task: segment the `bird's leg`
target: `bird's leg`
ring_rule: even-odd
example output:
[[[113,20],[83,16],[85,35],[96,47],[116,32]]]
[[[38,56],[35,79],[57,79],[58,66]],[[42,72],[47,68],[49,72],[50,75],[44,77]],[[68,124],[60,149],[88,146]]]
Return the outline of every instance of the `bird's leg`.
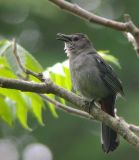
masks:
[[[84,110],[90,114],[92,109],[94,105],[95,99],[91,99],[93,100],[88,101],[90,100],[85,100],[85,106]]]

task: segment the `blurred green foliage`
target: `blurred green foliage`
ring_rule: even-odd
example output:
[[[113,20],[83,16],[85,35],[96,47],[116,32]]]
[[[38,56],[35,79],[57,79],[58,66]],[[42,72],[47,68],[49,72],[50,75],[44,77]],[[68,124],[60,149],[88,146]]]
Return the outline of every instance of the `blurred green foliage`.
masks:
[[[2,117],[9,125],[12,125],[13,121],[17,118],[23,127],[29,129],[27,122],[27,111],[32,110],[37,119],[40,124],[43,124],[42,119],[41,112],[43,104],[42,100],[39,96],[34,94],[24,93],[21,92],[16,90],[12,90],[1,88],[0,89],[0,93],[2,97],[3,95],[3,101],[0,101],[1,105],[1,107],[3,106],[3,110],[7,108],[7,112],[3,112]],[[1,61],[0,66],[1,64],[0,71],[0,75],[1,77],[14,78],[23,77],[26,75],[25,74],[22,69],[21,69],[13,52],[13,42],[9,42],[9,41],[4,40],[0,42],[0,54],[1,52],[0,61]],[[36,72],[42,72],[43,70],[40,64],[24,49],[18,45],[16,51],[21,60],[21,62],[24,67]],[[30,80],[35,80],[32,76]],[[4,102],[4,107],[3,104]]]
[[[56,7],[46,0],[35,1],[31,0],[0,0],[0,39],[6,38],[11,39],[15,37],[20,44],[36,57],[43,67],[47,68],[59,62],[63,62],[65,60],[66,56],[63,51],[63,45],[55,40],[55,36],[57,32],[68,33],[81,32],[88,34],[94,45],[97,50],[109,50],[113,55],[119,59],[122,69],[120,70],[115,69],[123,83],[124,90],[126,96],[126,100],[118,99],[116,105],[118,109],[118,114],[131,123],[139,124],[139,106],[138,108],[139,100],[139,76],[138,71],[139,65],[139,61],[136,56],[132,47],[127,41],[121,33],[105,27],[94,24],[90,24],[72,15],[71,15]],[[46,107],[46,112],[43,112],[43,122],[47,125],[44,127],[40,126],[35,120],[33,114],[29,114],[29,124],[33,131],[29,132],[21,128],[16,121],[13,129],[6,126],[1,122],[0,125],[1,129],[0,133],[1,137],[15,137],[18,142],[18,147],[21,152],[24,146],[32,141],[38,141],[41,143],[47,144],[51,149],[53,153],[54,159],[61,160],[82,160],[86,159],[91,160],[93,159],[98,160],[106,159],[107,160],[114,160],[121,159],[132,160],[130,159],[138,160],[139,152],[134,148],[122,140],[118,149],[114,152],[106,155],[102,152],[100,142],[99,124],[98,124],[75,117],[69,115],[58,111],[59,118],[55,119],[49,113]],[[117,20],[123,20],[123,13],[129,13],[137,26],[139,26],[138,15],[138,7],[139,3],[138,0],[131,1],[129,0],[96,0],[97,4],[92,0],[88,6],[93,9],[93,12],[103,16]],[[6,112],[10,112],[8,105],[5,109],[1,109],[0,115]],[[15,77],[8,69],[6,74],[8,77],[15,78]],[[3,119],[9,117],[8,121],[11,123],[13,118],[7,114]],[[3,59],[0,59],[1,62],[8,66],[7,62]],[[84,2],[83,7],[90,2],[88,1],[81,1]],[[10,106],[15,105],[13,101],[9,101]],[[72,0],[72,2],[77,2],[80,4],[81,0],[76,1]],[[21,138],[27,137],[24,141]],[[0,96],[2,100],[4,95]],[[5,76],[1,72],[1,76]],[[2,102],[4,107],[5,102]],[[15,116],[13,110],[13,117]]]

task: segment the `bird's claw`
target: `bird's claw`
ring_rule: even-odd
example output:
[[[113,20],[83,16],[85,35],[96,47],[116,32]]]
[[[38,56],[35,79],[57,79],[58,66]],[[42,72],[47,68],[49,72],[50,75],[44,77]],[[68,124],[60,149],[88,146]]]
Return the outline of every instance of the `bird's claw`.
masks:
[[[95,100],[94,99],[90,101],[86,100],[85,101],[85,105],[84,110],[90,114],[93,107],[93,105]]]

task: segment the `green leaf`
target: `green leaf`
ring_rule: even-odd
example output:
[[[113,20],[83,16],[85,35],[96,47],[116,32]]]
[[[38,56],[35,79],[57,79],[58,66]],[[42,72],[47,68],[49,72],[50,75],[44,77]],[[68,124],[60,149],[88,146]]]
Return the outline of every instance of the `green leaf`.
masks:
[[[30,131],[32,131],[32,129],[28,126],[27,121],[27,116],[28,110],[25,106],[21,105],[19,105],[21,106],[17,105],[17,117],[21,125],[26,129]]]
[[[9,106],[6,102],[6,97],[5,97],[1,95],[0,96],[0,116],[8,125],[12,126],[13,121],[13,117],[12,113],[11,106]]]
[[[44,76],[48,78],[48,77],[54,81],[57,85],[65,87],[63,86],[66,84],[65,81],[65,74],[62,66],[61,63],[56,63],[54,66],[50,67],[45,71],[43,72]],[[57,112],[56,114],[56,109],[54,105],[48,102],[47,103],[49,108],[51,112],[54,117],[58,117]],[[65,100],[63,98],[57,97],[57,98],[61,103],[65,104]],[[46,95],[53,99],[56,97],[52,94],[48,94],[50,95]]]
[[[2,56],[7,48],[11,45],[9,41],[7,40],[4,40],[0,41],[0,56]]]
[[[63,87],[66,88],[67,86],[66,78],[67,80],[67,78],[65,74],[63,65],[60,63],[56,63],[55,65],[49,68],[48,69],[50,78],[58,85]],[[63,104],[65,104],[66,103],[64,99],[59,97],[58,96],[59,101]],[[52,106],[54,105],[51,105],[51,112],[52,110]],[[55,107],[53,107],[53,112],[55,109]]]
[[[37,73],[43,72],[43,68],[42,67],[39,63],[30,53],[25,50],[24,49],[26,56],[26,58],[25,67]]]
[[[119,68],[120,70],[121,68],[121,67],[118,59],[112,55],[109,54],[109,51],[100,51],[98,52],[103,59],[109,63],[113,64]]]
[[[11,70],[13,71],[15,75],[24,75],[24,72],[23,71],[17,62],[17,60],[13,52],[13,42],[11,41],[12,42],[5,40],[1,42],[0,43],[0,55],[6,56],[5,57],[9,65]],[[43,70],[43,69],[36,59],[27,51],[24,48],[17,44],[16,46],[16,50],[17,54],[20,59],[21,63],[24,67],[29,69],[37,73],[42,72]]]
[[[38,95],[34,93],[31,93],[27,92],[26,94],[30,99],[31,105],[30,103],[31,109],[32,111],[35,116],[40,124],[43,126],[44,126],[44,124],[42,118],[42,110],[44,107],[44,103],[41,97]]]
[[[25,101],[25,96],[27,99],[27,95],[26,97],[25,93],[19,91],[18,95],[17,96],[18,100],[16,99],[16,103],[17,107],[16,106],[17,110],[17,117],[19,121],[23,127],[30,131],[32,131],[32,130],[28,125],[27,120],[27,116],[29,109],[28,101],[26,99]]]
[[[64,79],[66,83],[65,84],[65,88],[67,88],[69,90],[73,89],[72,88],[71,80],[70,76],[69,65],[69,60],[67,60],[62,63],[62,64],[65,75],[65,78]]]
[[[52,114],[55,118],[58,118],[58,115],[56,111],[55,105],[51,104],[53,103],[47,102],[49,108]],[[53,94],[48,94],[50,95],[46,95],[52,99],[56,98],[55,97]]]
[[[64,80],[64,77],[63,76],[58,74],[54,74],[53,72],[50,72],[50,76],[53,81],[58,85],[64,87],[65,87],[66,82],[65,84]],[[65,104],[65,100],[62,98],[58,97],[59,101],[64,104]]]
[[[11,70],[9,66],[5,57],[0,57],[0,75],[1,77],[14,78],[18,78],[16,76]]]
[[[0,88],[0,91],[1,95],[2,95],[9,98],[10,99],[15,102],[16,113],[16,117],[17,117],[21,125],[25,128],[29,130],[31,130],[28,125],[27,122],[27,115],[28,109],[29,111],[28,105],[24,99],[24,93],[21,92],[17,90],[12,89],[8,89]]]

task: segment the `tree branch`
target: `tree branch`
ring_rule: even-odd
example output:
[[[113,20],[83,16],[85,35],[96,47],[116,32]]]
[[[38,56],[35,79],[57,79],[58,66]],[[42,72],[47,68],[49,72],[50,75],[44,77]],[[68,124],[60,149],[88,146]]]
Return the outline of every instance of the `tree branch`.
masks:
[[[84,99],[80,97],[79,96],[74,94],[75,93],[70,92],[59,86],[58,86],[49,79],[46,79],[45,82],[39,83],[32,82],[28,81],[15,79],[5,78],[0,78],[0,87],[3,88],[14,89],[19,90],[25,92],[33,92],[42,94],[46,93],[49,94],[51,93],[63,98],[69,101],[70,101],[74,102],[72,103],[78,106],[82,106]]]
[[[131,34],[134,40],[130,41],[128,36],[126,36],[127,38],[134,48],[134,49],[136,52],[138,56],[139,52],[139,29],[132,21],[129,15],[127,14],[124,15],[125,22],[120,22],[113,20],[108,19],[100,16],[98,16],[82,8],[76,4],[73,4],[69,2],[62,0],[48,0],[58,6],[62,9],[70,13],[70,14],[74,14],[75,16],[79,16],[79,17],[84,19],[87,20],[92,23],[96,23],[119,31],[125,31],[123,32],[129,33]]]
[[[43,93],[47,93],[47,94],[51,93],[56,95],[70,102],[80,108],[88,107],[86,105],[86,101],[81,97],[71,92],[66,90],[63,88],[58,86],[51,81],[49,79],[44,82],[39,83],[24,81],[26,80],[21,80],[5,78],[0,78],[0,86],[3,88],[15,89],[28,92]],[[139,149],[139,137],[132,132],[129,128],[129,126],[127,123],[117,119],[110,116],[99,108],[93,105],[92,108],[91,113],[90,113],[93,118],[104,123],[115,130],[118,133],[131,144],[135,146],[135,147]],[[90,115],[87,114],[85,115],[82,114],[83,117],[90,119]],[[57,103],[53,101],[52,103],[58,104],[60,107],[59,103]],[[74,112],[75,114],[77,113],[75,112]],[[83,111],[82,113],[84,113]]]
[[[103,25],[107,27],[110,27],[117,30],[124,31],[125,31],[127,27],[126,28],[126,24],[121,22],[117,22],[113,20],[109,20],[109,19],[98,16],[80,7],[79,5],[70,3],[66,1],[62,0],[48,0],[51,2],[55,4],[61,8],[62,9],[68,11],[68,12],[86,20],[87,20],[92,23],[92,22],[96,22],[95,23]]]
[[[66,105],[64,105],[57,101],[48,97],[48,96],[41,94],[39,94],[47,103],[48,101],[56,106],[56,108],[57,108],[63,111],[76,116],[88,119],[92,120],[90,119],[94,120],[93,116],[88,113],[84,111],[82,111],[78,109],[73,108]]]
[[[138,126],[131,124],[130,123],[129,128],[130,130],[134,132],[138,132],[139,134],[139,126]]]

